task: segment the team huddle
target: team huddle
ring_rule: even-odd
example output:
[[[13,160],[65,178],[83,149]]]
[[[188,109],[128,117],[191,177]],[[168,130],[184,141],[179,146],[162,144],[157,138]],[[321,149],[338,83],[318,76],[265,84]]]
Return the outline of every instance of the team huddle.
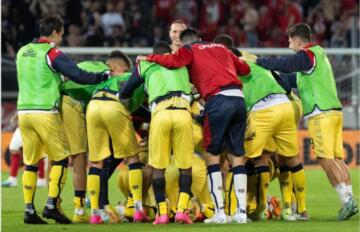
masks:
[[[317,159],[340,198],[342,205],[337,220],[347,220],[359,211],[353,197],[349,170],[343,161],[342,134],[342,114],[331,66],[324,50],[319,46],[310,42],[311,29],[305,24],[296,24],[289,28],[289,47],[296,51],[295,55],[278,58],[259,58],[249,52],[236,50],[231,36],[222,34],[217,36],[213,42],[202,42],[196,29],[186,27],[185,23],[179,20],[174,21],[169,32],[171,45],[161,41],[154,44],[152,55],[138,56],[134,67],[128,56],[119,50],[112,51],[105,61],[84,61],[76,65],[56,47],[62,42],[63,22],[59,16],[47,16],[40,21],[40,38],[20,49],[16,58],[19,92],[17,108],[20,132],[23,139],[23,157],[25,168],[22,179],[25,207],[24,222],[30,224],[47,224],[36,212],[33,201],[36,188],[38,164],[46,155],[51,162],[48,195],[42,216],[62,224],[77,223],[98,224],[123,221],[144,222],[152,221],[154,225],[172,222],[187,224],[195,222],[214,223],[237,223],[278,218],[288,221],[311,219],[306,207],[306,184],[304,168],[299,158],[299,146],[297,136],[297,124],[303,114],[308,121],[309,131]],[[74,214],[71,221],[63,212],[61,206],[61,192],[66,181],[69,159],[73,167],[74,203]],[[114,207],[108,203],[108,181],[118,167],[118,186],[127,201]],[[281,202],[268,194],[269,183],[275,179],[279,180],[282,197]],[[90,214],[86,213],[86,191],[89,197]],[[298,89],[300,100],[292,91],[293,87]]]

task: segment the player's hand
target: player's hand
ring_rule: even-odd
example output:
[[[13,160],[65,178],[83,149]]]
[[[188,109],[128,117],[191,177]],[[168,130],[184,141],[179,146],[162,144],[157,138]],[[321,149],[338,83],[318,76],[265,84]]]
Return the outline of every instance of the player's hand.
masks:
[[[146,61],[147,60],[147,56],[139,55],[136,57],[136,62],[142,61]]]
[[[111,78],[111,74],[109,70],[108,71],[104,71],[102,74],[102,81],[106,81]]]
[[[241,51],[242,55],[242,57],[241,58],[246,61],[256,62],[257,56],[254,54],[247,51]]]

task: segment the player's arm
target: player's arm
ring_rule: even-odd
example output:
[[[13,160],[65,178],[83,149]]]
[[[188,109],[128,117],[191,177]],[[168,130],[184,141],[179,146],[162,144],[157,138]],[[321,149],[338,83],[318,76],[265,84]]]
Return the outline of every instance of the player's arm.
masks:
[[[133,71],[130,77],[125,83],[121,89],[120,88],[119,95],[120,101],[121,101],[126,104],[126,102],[129,102],[129,100],[131,97],[133,93],[144,81],[144,79],[140,77],[139,66],[138,64],[137,66]]]
[[[71,80],[80,84],[96,84],[106,80],[109,78],[109,74],[105,73],[97,73],[87,72],[77,67],[77,66],[71,59],[56,48],[52,48],[47,55],[47,60],[50,68],[54,71],[59,72]]]
[[[279,71],[282,72],[288,73],[297,72],[311,72],[315,65],[315,57],[313,53],[309,50],[302,50],[293,55],[276,58],[258,58],[256,59],[256,63],[266,69]]]
[[[243,76],[245,76],[249,74],[250,72],[250,68],[248,64],[244,61],[235,56],[233,53],[229,52],[231,58],[234,64],[238,75]]]
[[[292,88],[297,88],[297,84],[296,73],[280,73],[280,76],[281,80],[285,82],[286,84]]]
[[[175,54],[163,55],[154,54],[150,55],[147,56],[147,61],[157,63],[167,68],[179,68],[187,65],[191,63],[193,56],[192,50],[190,45],[185,45],[180,48]]]

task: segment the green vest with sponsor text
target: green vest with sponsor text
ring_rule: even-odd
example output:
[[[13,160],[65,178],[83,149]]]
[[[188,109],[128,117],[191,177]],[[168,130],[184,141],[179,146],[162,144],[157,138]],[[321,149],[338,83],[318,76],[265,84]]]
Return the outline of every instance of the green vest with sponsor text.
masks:
[[[58,107],[60,102],[60,90],[61,80],[60,73],[54,72],[48,65],[46,58],[47,53],[54,47],[48,43],[29,43],[21,48],[18,52],[16,57],[17,79],[18,79],[19,93],[17,103],[17,110],[50,110]]]
[[[319,46],[317,45],[309,48],[315,56],[316,61],[314,69],[308,74],[301,72],[297,72],[297,83],[304,113],[306,115],[314,111],[315,107],[318,107],[319,109],[324,111],[334,109],[341,109],[342,107],[337,95],[336,85],[331,65],[324,50]]]

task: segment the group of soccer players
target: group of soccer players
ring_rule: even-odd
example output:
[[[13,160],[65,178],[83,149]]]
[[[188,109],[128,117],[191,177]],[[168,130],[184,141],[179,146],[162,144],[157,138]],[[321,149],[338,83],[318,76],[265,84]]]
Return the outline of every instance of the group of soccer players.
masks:
[[[197,31],[179,20],[173,22],[170,29],[171,46],[165,42],[155,42],[152,55],[137,57],[136,65],[132,68],[131,60],[119,50],[112,51],[105,62],[97,61],[85,61],[76,65],[56,47],[62,42],[63,22],[59,16],[46,16],[40,22],[40,38],[20,49],[16,58],[19,89],[18,104],[19,126],[23,141],[23,157],[25,168],[22,179],[25,207],[24,222],[31,224],[47,224],[36,212],[33,202],[36,186],[38,163],[46,154],[51,161],[48,198],[42,216],[60,223],[84,223],[99,224],[107,222],[117,222],[125,217],[136,222],[148,222],[153,219],[153,224],[166,224],[173,220],[178,223],[190,224],[198,220],[208,223],[247,223],[250,218],[254,220],[266,220],[270,213],[267,190],[271,180],[278,176],[282,195],[282,212],[271,212],[285,220],[309,220],[306,204],[305,173],[299,157],[299,147],[297,139],[297,124],[303,112],[309,120],[309,130],[317,158],[340,197],[342,205],[338,215],[338,220],[345,220],[359,212],[353,197],[349,172],[342,158],[342,114],[330,63],[324,51],[320,46],[310,43],[311,30],[307,24],[296,24],[289,28],[289,47],[296,51],[296,55],[280,58],[259,58],[245,51],[238,51],[234,46],[232,38],[226,35],[218,35],[213,43],[202,41]],[[61,192],[66,180],[68,166],[70,159],[74,170],[73,174],[74,192],[74,214],[71,221],[61,210]],[[108,199],[108,181],[120,163],[119,188],[127,200],[125,205],[110,207]],[[85,206],[86,188],[89,194],[91,213],[87,216]],[[292,93],[292,88],[298,88],[301,101]],[[87,159],[90,163],[87,175]],[[293,202],[297,208],[292,209]]]

